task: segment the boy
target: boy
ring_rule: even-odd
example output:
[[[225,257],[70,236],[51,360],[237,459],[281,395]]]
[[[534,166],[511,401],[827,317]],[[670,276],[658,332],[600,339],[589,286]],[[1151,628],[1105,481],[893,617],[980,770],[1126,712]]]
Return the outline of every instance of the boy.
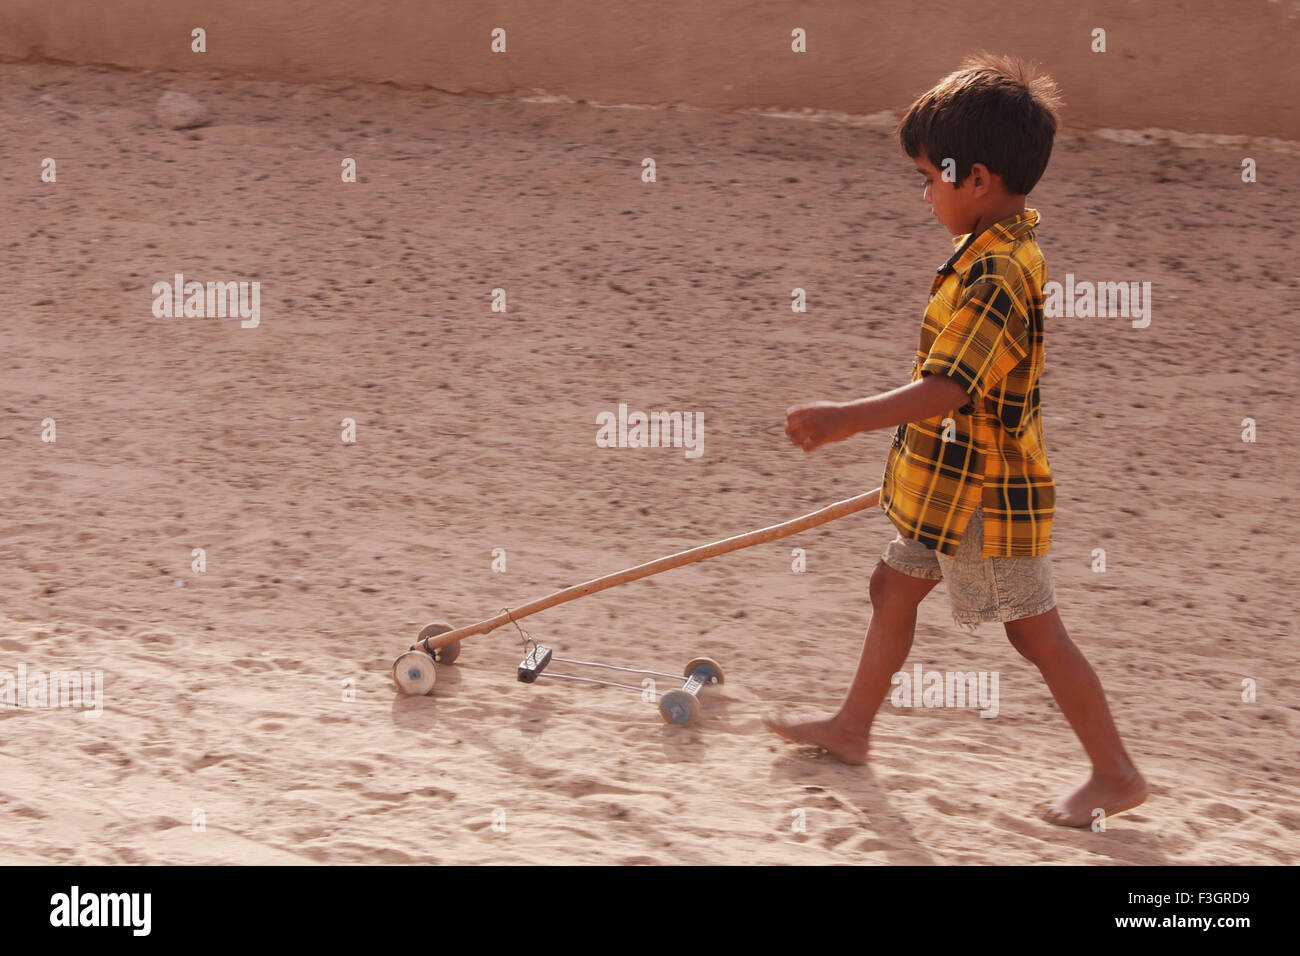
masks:
[[[1089,827],[1098,807],[1108,815],[1139,805],[1147,796],[1147,786],[1123,748],[1096,675],[1067,634],[1058,614],[1049,557],[1054,488],[1044,444],[1038,385],[1044,361],[1042,287],[1048,271],[1032,231],[1040,216],[1024,202],[1048,165],[1060,102],[1052,79],[1036,76],[1022,61],[983,54],[970,58],[909,108],[898,129],[901,145],[925,178],[924,200],[952,235],[955,251],[934,278],[910,385],[848,403],[818,402],[788,410],[786,434],[806,452],[859,433],[898,425],[885,467],[880,504],[898,530],[871,576],[872,617],[856,673],[840,711],[827,720],[797,722],[769,717],[767,726],[788,740],[820,747],[847,763],[865,763],[872,720],[912,647],[917,605],[942,577],[946,579],[957,623],[1002,622],[1014,649],[1037,666],[1092,763],[1092,775],[1082,786],[1043,811],[1044,818],[1061,825]]]

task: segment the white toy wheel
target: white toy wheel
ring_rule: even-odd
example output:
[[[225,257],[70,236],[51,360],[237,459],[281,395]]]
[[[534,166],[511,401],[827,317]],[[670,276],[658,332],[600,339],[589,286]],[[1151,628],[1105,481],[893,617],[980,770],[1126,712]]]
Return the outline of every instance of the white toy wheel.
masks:
[[[409,651],[397,657],[393,669],[393,678],[398,691],[407,696],[422,696],[430,694],[436,682],[436,671],[434,659],[422,651]]]

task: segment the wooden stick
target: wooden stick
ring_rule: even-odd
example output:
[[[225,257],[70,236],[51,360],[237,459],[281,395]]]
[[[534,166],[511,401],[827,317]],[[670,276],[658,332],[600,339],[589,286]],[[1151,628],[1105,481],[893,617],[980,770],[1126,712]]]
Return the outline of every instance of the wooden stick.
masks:
[[[870,492],[844,500],[788,521],[700,546],[566,588],[517,608],[509,609],[489,619],[426,638],[422,631],[419,646],[430,652],[467,637],[487,633],[510,622],[599,591],[723,554],[786,537],[877,505],[880,493],[879,487]]]

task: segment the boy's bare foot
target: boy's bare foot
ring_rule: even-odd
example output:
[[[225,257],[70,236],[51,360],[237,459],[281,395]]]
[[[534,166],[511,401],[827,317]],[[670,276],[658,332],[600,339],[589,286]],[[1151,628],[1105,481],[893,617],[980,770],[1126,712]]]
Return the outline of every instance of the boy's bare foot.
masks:
[[[856,765],[865,764],[868,750],[868,738],[859,733],[855,733],[840,726],[835,719],[796,722],[788,719],[783,715],[765,716],[763,722],[766,727],[785,739],[795,743],[819,747],[843,762]]]
[[[1147,783],[1135,769],[1130,776],[1121,780],[1099,776],[1095,773],[1080,787],[1069,795],[1044,808],[1042,815],[1045,820],[1056,825],[1075,827],[1090,827],[1094,819],[1093,813],[1098,808],[1102,809],[1107,817],[1139,805],[1144,802],[1148,795]]]

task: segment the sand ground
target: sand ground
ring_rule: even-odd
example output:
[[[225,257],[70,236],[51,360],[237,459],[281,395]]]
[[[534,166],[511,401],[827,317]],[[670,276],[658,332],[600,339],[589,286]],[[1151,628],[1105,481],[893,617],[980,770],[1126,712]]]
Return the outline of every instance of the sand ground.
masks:
[[[514,681],[520,638],[506,629],[469,641],[431,698],[395,698],[390,662],[435,617],[464,624],[594,575],[801,513],[878,485],[889,436],[874,433],[805,457],[780,434],[786,406],[808,398],[852,398],[907,382],[929,280],[950,244],[922,202],[917,177],[884,126],[807,118],[474,99],[382,87],[293,85],[10,64],[0,68],[8,281],[0,287],[3,379],[0,669],[103,671],[104,714],[25,707],[0,709],[0,861],[104,863],[641,862],[672,863],[1296,863],[1300,858],[1297,738],[1297,489],[1292,402],[1297,378],[1296,151],[1256,151],[1260,183],[1241,183],[1242,145],[1192,149],[1067,135],[1032,200],[1053,277],[1153,283],[1153,321],[1057,318],[1049,327],[1043,401],[1059,505],[1052,553],[1063,619],[1100,674],[1130,749],[1153,786],[1151,801],[1098,833],[1054,829],[1029,810],[1082,777],[1084,755],[1039,678],[992,624],[969,636],[952,625],[942,584],[921,607],[912,664],[1000,673],[1000,710],[885,708],[867,769],[800,752],[765,734],[759,717],[777,706],[824,711],[839,703],[871,612],[866,580],[892,529],[877,511],[530,617],[528,630],[566,655],[674,671],[700,653],[721,661],[728,679],[692,727],[664,727],[653,706],[619,689]],[[704,451],[596,448],[595,414],[618,406],[704,412]],[[151,286],[179,272],[199,281],[261,281],[261,321],[153,317]],[[171,87],[195,94],[215,113],[214,125],[185,133],[158,128],[149,118],[158,93]],[[341,158],[358,160],[359,183],[340,183]],[[807,289],[809,312],[790,313],[793,287]],[[807,572],[791,573],[791,547],[806,548]],[[658,182],[640,182],[644,156],[658,161]],[[39,181],[45,156],[57,159],[57,183]],[[507,314],[489,310],[496,287],[508,292]],[[206,549],[206,572],[191,571],[191,548]],[[342,419],[356,420],[357,442],[340,441]],[[1257,421],[1257,442],[1240,440],[1245,417]],[[57,441],[41,442],[43,419],[56,420]]]

